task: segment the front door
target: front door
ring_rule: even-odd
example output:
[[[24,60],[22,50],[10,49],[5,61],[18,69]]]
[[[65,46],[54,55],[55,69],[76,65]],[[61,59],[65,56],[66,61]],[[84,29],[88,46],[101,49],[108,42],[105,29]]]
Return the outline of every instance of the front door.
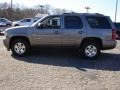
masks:
[[[40,26],[36,27],[36,28],[33,33],[33,37],[34,41],[37,45],[60,45],[61,44],[62,36],[61,21],[61,20],[60,16],[51,16],[44,19],[44,20],[40,22]]]

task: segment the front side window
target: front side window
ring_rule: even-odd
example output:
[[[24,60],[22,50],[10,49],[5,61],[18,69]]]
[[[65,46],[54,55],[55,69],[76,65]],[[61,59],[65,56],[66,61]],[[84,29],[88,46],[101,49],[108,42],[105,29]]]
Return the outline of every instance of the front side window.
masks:
[[[64,21],[65,24],[64,25],[65,29],[81,29],[83,26],[81,19],[79,16],[65,16]]]
[[[111,26],[107,18],[103,17],[98,17],[92,16],[88,16],[86,17],[88,24],[89,24],[91,28],[98,29],[111,29]]]
[[[47,20],[42,21],[41,26],[42,24],[42,28],[49,29],[60,29],[60,25],[61,27],[60,22],[60,17],[58,16],[56,17],[52,17],[45,19]]]

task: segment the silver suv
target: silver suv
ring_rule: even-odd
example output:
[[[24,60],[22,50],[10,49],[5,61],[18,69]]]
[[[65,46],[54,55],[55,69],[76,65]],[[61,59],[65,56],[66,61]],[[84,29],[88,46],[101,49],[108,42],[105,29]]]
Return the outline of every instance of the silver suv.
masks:
[[[91,59],[95,58],[100,54],[100,50],[112,49],[116,47],[116,32],[115,27],[111,20],[108,16],[106,16],[99,14],[90,14],[82,13],[84,14],[76,13],[65,13],[67,14],[59,15],[53,15],[45,17],[37,21],[37,22],[30,26],[22,26],[10,28],[5,31],[5,39],[3,40],[4,44],[7,48],[9,50],[11,49],[14,55],[20,56],[24,56],[25,55],[29,52],[31,47],[42,46],[72,46],[77,47],[80,49],[81,53],[81,55]]]

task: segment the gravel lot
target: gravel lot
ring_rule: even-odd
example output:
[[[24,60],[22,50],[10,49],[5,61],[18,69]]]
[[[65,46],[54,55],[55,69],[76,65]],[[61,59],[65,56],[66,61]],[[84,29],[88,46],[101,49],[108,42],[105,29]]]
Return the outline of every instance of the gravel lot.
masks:
[[[93,61],[81,59],[77,52],[75,50],[55,49],[42,49],[34,51],[30,56],[24,57],[19,58],[15,57],[9,52],[6,49],[3,45],[2,40],[3,36],[0,36],[0,90],[120,90],[120,45],[119,47],[120,43],[118,40],[118,45],[115,49],[102,52],[102,54],[98,59]]]

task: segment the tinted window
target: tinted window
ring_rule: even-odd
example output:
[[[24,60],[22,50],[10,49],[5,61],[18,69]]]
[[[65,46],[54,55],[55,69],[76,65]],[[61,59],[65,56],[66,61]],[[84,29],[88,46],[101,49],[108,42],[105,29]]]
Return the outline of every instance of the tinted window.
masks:
[[[116,28],[119,29],[120,29],[120,23],[114,23]]]
[[[65,22],[65,29],[81,29],[83,26],[82,22],[80,17],[76,16],[65,16],[65,20],[64,18]]]
[[[26,19],[26,22],[31,22],[31,19]]]
[[[102,17],[97,17],[90,16],[86,17],[89,24],[91,28],[100,29],[111,29],[111,26],[108,20],[106,19],[108,18]]]
[[[31,19],[25,19],[20,22],[31,22]]]
[[[1,19],[1,22],[6,22],[6,20],[5,19]]]

